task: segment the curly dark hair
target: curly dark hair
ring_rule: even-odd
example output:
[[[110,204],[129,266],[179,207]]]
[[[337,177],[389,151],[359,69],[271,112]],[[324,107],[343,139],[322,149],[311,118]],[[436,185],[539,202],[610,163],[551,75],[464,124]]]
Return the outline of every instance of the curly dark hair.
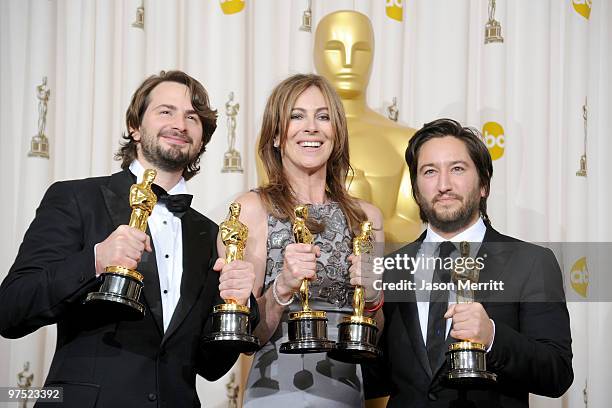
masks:
[[[126,126],[127,132],[122,135],[123,141],[120,148],[115,155],[115,159],[122,161],[121,167],[126,170],[137,157],[137,142],[133,137],[133,132],[129,129],[138,129],[141,124],[146,110],[150,102],[149,95],[156,86],[163,82],[174,82],[185,85],[189,90],[193,108],[199,117],[202,124],[202,146],[198,154],[183,170],[183,179],[188,180],[198,173],[200,169],[199,162],[202,155],[216,128],[217,112],[211,108],[207,92],[200,82],[182,71],[174,70],[170,71],[162,71],[157,75],[153,75],[146,79],[135,92],[126,113]]]

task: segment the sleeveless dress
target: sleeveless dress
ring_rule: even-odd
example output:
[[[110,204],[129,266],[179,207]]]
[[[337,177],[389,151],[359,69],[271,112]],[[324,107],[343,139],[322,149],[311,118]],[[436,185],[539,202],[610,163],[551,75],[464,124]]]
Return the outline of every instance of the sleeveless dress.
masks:
[[[361,370],[359,365],[344,363],[328,358],[326,353],[296,354],[283,354],[279,352],[280,345],[288,340],[288,323],[289,312],[301,310],[301,304],[297,296],[284,313],[275,332],[267,343],[255,354],[245,390],[244,407],[252,408],[265,407],[333,407],[344,408],[364,406]],[[317,261],[317,279],[310,282],[310,303],[312,310],[326,310],[328,321],[328,339],[337,341],[337,326],[344,316],[352,313],[352,304],[353,289],[349,282],[348,268],[350,264],[347,258],[352,253],[352,235],[338,203],[332,202],[319,205],[309,205],[309,217],[326,224],[323,232],[315,235],[315,244],[321,248],[321,254]],[[278,274],[282,271],[284,250],[287,245],[294,242],[290,220],[280,220],[268,214],[267,262],[264,290],[272,290],[271,285]]]

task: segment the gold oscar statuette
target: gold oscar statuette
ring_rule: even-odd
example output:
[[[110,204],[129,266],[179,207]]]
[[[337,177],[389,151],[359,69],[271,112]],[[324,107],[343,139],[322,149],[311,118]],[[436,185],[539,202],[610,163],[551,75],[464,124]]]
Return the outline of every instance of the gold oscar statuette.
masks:
[[[228,96],[228,100],[225,105],[226,109],[228,141],[228,149],[224,155],[224,160],[222,169],[222,173],[243,173],[243,169],[241,163],[241,156],[239,151],[235,149],[236,135],[236,118],[238,114],[240,106],[238,102],[234,102],[234,93],[230,92]]]
[[[231,372],[229,381],[226,385],[226,387],[228,402],[227,408],[238,408],[238,399],[240,387],[236,380],[235,372]]]
[[[463,340],[451,344],[448,349],[447,356],[449,371],[447,375],[447,379],[449,383],[460,388],[466,388],[491,384],[496,382],[497,378],[496,374],[487,371],[486,364],[486,347],[484,344],[472,342],[468,340]],[[473,289],[469,283],[477,283],[479,279],[480,269],[475,266],[471,268],[466,267],[467,262],[456,263],[457,267],[453,270],[452,278],[455,283],[457,304],[473,303],[475,298]],[[460,249],[461,257],[466,258],[470,257],[470,245],[467,241],[460,242]]]
[[[308,4],[307,9],[303,11],[302,18],[302,23],[300,27],[299,28],[300,31],[309,32],[313,31],[312,30],[312,0],[308,0]]]
[[[336,349],[328,353],[331,358],[348,363],[359,363],[374,359],[381,356],[381,350],[376,346],[376,342],[378,330],[375,319],[364,316],[365,296],[365,291],[364,287],[360,285],[356,285],[354,289],[353,300],[353,315],[344,317],[342,322],[338,326],[338,340],[336,343]],[[353,240],[353,255],[369,256],[373,250],[373,245],[372,222],[366,221],[361,224],[361,232]]]
[[[309,303],[309,283],[308,279],[303,279],[300,286],[299,295],[301,302],[302,310],[289,313],[288,332],[289,341],[282,343],[279,350],[281,353],[296,354],[324,352],[334,349],[335,343],[327,339],[327,316],[325,311],[312,310]],[[305,205],[300,205],[294,208],[295,219],[292,229],[294,237],[296,243],[310,244],[314,244],[314,237],[306,225],[306,221],[308,217],[308,207]]]
[[[496,0],[489,0],[488,13],[488,20],[485,26],[485,44],[494,43],[503,43],[504,40],[502,34],[501,28],[501,24],[495,18]]]
[[[259,348],[259,339],[252,335],[249,319],[250,308],[239,304],[233,299],[224,299],[224,303],[215,306],[213,310],[213,325],[212,334],[203,340],[207,343],[220,342],[240,352],[253,352]],[[237,260],[243,260],[248,236],[248,227],[239,220],[241,207],[239,203],[234,202],[230,204],[228,219],[221,223],[219,228],[221,240],[225,247],[225,260],[227,264]]]
[[[28,154],[29,157],[36,157],[49,158],[49,140],[45,134],[49,97],[50,99],[50,91],[47,85],[47,78],[46,76],[42,78],[42,83],[36,87],[38,103],[38,132],[31,140],[30,150]]]
[[[396,98],[394,95],[392,104],[387,108],[388,118],[393,121],[397,123],[399,116],[399,109],[397,103],[397,96]]]
[[[584,153],[581,155],[579,165],[580,165],[579,169],[576,173],[576,176],[581,177],[587,177],[587,154],[586,156],[587,148],[587,139],[588,121],[587,123],[588,117],[588,109],[587,100],[585,97],[585,103],[582,108],[583,112],[584,131],[583,148]]]
[[[107,307],[114,307],[126,312],[120,317],[130,319],[138,319],[144,316],[144,306],[138,301],[143,287],[143,276],[138,271],[119,265],[111,265],[106,267],[104,272],[100,276],[102,283],[99,291],[88,293],[84,303],[103,303]],[[129,203],[132,209],[129,226],[141,231],[146,232],[148,219],[157,201],[157,197],[151,187],[157,174],[156,169],[146,169],[143,174],[142,182],[131,185],[129,193]]]
[[[19,405],[20,408],[27,408],[28,402],[28,389],[33,385],[34,374],[30,370],[30,361],[25,361],[23,370],[17,374],[17,385],[19,389],[24,391],[23,395],[20,400]]]
[[[144,4],[141,2],[140,6],[136,8],[136,16],[135,20],[131,25],[132,27],[137,28],[144,29],[144,25],[145,11]]]

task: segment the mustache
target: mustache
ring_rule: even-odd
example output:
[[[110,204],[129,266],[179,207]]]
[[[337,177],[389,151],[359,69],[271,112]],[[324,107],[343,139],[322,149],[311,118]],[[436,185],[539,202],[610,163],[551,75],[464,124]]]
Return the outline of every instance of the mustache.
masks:
[[[189,143],[193,143],[193,139],[188,135],[185,133],[179,131],[173,130],[164,130],[166,131],[161,131],[158,133],[158,137],[172,137],[177,138]]]
[[[432,200],[432,204],[434,204],[439,201],[443,198],[453,198],[462,201],[463,199],[463,197],[457,194],[453,193],[445,193],[443,194],[437,194]]]

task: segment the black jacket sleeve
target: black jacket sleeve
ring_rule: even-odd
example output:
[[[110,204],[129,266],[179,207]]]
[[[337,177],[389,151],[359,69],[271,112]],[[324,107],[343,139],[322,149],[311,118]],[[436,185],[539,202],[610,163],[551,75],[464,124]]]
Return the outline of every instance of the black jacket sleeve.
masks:
[[[15,261],[8,274],[0,286],[0,335],[9,338],[16,338],[24,336],[45,325],[56,323],[69,305],[81,301],[83,296],[94,287],[96,283],[93,245],[86,245],[83,238],[84,234],[81,212],[74,193],[74,184],[66,181],[54,184],[48,189],[24,238]]]
[[[531,393],[552,397],[560,397],[569,387],[573,380],[571,339],[569,315],[564,298],[562,275],[557,262],[551,251],[547,249],[540,252],[534,259],[529,278],[524,284],[519,305],[519,322],[520,332],[501,321],[495,321],[496,329],[493,345],[487,356],[487,362],[490,368],[508,381],[522,385],[524,389]]]

